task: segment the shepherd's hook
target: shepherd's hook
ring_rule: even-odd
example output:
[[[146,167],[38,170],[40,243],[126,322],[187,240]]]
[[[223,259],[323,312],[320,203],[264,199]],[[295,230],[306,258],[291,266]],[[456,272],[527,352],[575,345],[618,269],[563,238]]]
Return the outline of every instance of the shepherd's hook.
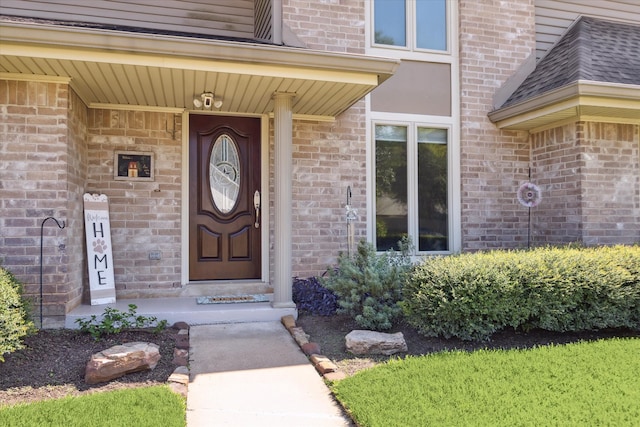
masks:
[[[66,225],[64,220],[62,220],[62,224],[55,218],[50,216],[44,219],[41,225],[40,254],[40,330],[43,326],[43,231],[45,223],[50,219],[54,220],[56,224],[60,229],[64,229]]]

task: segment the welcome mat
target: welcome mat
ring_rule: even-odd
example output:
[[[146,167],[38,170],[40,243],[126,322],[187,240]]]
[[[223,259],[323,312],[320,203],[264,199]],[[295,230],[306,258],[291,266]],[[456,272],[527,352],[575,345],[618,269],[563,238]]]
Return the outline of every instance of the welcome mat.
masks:
[[[239,303],[268,302],[269,300],[268,295],[262,294],[249,294],[245,295],[234,295],[212,296],[201,296],[196,298],[197,304],[216,304]]]

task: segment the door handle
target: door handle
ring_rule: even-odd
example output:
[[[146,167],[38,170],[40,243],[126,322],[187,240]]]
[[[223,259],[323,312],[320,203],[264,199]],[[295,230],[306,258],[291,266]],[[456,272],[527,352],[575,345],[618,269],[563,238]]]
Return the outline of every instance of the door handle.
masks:
[[[255,221],[254,225],[256,229],[260,227],[260,215],[261,197],[260,193],[257,189],[254,194],[254,200],[253,198],[254,203],[255,213]]]

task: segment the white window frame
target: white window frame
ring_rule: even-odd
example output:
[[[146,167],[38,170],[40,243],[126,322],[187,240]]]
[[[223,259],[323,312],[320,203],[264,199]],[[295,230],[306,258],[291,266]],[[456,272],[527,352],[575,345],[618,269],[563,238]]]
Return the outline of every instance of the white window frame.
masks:
[[[365,24],[365,36],[366,50],[368,54],[403,59],[422,60],[436,62],[452,62],[450,57],[455,51],[457,44],[454,37],[457,32],[457,11],[456,2],[451,0],[446,0],[446,38],[447,50],[436,50],[417,48],[417,35],[415,30],[416,14],[416,2],[413,0],[405,0],[407,5],[406,8],[407,15],[405,18],[407,46],[397,46],[391,45],[375,44],[373,37],[375,24],[374,17],[374,4],[373,0],[367,0],[365,3],[365,12],[367,17]]]
[[[407,126],[407,178],[408,186],[407,190],[408,230],[414,246],[414,256],[443,255],[459,252],[461,248],[460,183],[459,129],[453,117],[415,115],[378,112],[370,112],[369,123],[367,130],[368,174],[368,204],[369,208],[367,230],[368,240],[375,244],[376,238],[376,188],[375,127],[378,125]],[[418,128],[433,128],[446,129],[448,135],[447,146],[448,162],[447,166],[448,202],[448,241],[449,251],[418,251],[419,220],[418,215],[418,185],[417,132]]]

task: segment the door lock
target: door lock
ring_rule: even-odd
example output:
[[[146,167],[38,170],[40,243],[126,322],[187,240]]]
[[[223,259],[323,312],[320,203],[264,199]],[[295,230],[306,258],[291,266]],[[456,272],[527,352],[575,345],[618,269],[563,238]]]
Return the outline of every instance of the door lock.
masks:
[[[255,217],[255,221],[254,225],[256,229],[260,227],[260,213],[261,197],[260,193],[257,189],[254,194],[254,199]]]

